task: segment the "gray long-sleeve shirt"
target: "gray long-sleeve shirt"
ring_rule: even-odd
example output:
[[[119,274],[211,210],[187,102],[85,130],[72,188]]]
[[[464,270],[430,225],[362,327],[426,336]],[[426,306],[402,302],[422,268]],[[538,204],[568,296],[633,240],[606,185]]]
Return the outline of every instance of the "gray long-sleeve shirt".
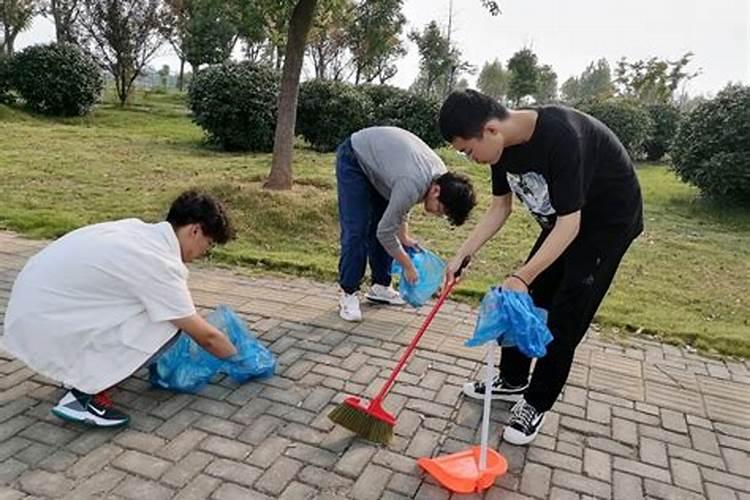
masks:
[[[447,171],[445,165],[436,153],[417,136],[406,130],[395,127],[372,127],[355,132],[351,137],[352,147],[363,171],[375,188],[389,203],[378,225],[377,232],[378,239],[388,253],[394,255],[401,247],[398,237],[399,226],[406,220],[409,210],[424,198],[433,180]]]

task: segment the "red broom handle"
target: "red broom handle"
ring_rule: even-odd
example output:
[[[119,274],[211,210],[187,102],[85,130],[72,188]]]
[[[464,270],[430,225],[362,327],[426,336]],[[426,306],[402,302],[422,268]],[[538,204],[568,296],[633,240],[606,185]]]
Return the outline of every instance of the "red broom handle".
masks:
[[[391,375],[375,398],[371,401],[371,406],[382,400],[390,389],[395,381],[401,370],[406,363],[409,357],[424,334],[447,297],[451,292],[456,283],[458,278],[463,270],[470,261],[470,257],[466,256],[463,260],[452,281],[447,285],[421,326],[419,330],[408,346]]]

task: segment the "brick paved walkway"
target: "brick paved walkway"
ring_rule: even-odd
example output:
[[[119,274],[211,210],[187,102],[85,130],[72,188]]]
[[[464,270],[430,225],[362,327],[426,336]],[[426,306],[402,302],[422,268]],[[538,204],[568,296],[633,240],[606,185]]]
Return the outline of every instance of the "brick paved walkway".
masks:
[[[191,284],[197,303],[205,309],[226,302],[244,315],[263,341],[279,356],[278,376],[239,387],[226,379],[211,385],[197,397],[151,390],[143,372],[119,385],[113,399],[133,416],[131,428],[118,431],[91,431],[56,419],[48,412],[63,390],[3,353],[0,360],[0,499],[47,498],[217,499],[396,498],[445,499],[451,496],[417,471],[414,458],[462,450],[477,442],[482,404],[462,398],[459,386],[479,372],[479,351],[461,346],[472,330],[473,314],[468,306],[447,302],[385,405],[399,412],[394,441],[386,449],[358,440],[330,423],[325,415],[347,393],[373,395],[426,312],[366,307],[364,323],[353,325],[337,319],[335,287],[302,280],[254,279],[217,269],[194,268]],[[509,473],[482,497],[489,499],[550,498],[681,499],[750,500],[750,362],[710,360],[671,346],[638,339],[623,346],[599,340],[593,332],[579,349],[567,388],[531,447],[516,447],[498,443],[501,427],[508,414],[509,404],[493,403],[492,443],[510,461]],[[25,261],[43,245],[0,232],[0,324],[14,277]],[[477,495],[457,495],[453,498],[481,498]]]

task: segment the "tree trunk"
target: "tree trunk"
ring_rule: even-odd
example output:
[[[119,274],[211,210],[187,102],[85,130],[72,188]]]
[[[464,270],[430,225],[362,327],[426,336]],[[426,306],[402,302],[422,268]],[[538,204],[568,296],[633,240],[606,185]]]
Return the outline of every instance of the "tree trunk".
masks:
[[[269,177],[263,187],[269,189],[285,190],[292,188],[292,164],[293,146],[300,75],[303,62],[307,37],[311,27],[317,0],[299,0],[294,8],[290,22],[278,106],[277,122],[275,131],[273,156],[272,165]]]
[[[179,91],[183,91],[184,79],[184,72],[185,60],[184,58],[180,58],[180,67],[178,81],[178,87]]]

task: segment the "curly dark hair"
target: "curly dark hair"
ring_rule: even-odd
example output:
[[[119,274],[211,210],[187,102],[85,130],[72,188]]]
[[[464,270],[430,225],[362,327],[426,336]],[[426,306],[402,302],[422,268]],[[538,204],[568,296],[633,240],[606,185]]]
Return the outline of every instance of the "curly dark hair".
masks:
[[[173,227],[177,228],[191,224],[198,223],[205,234],[218,244],[224,244],[235,237],[234,228],[223,204],[218,200],[209,194],[195,190],[189,190],[180,194],[171,206],[166,219]]]
[[[443,205],[445,209],[446,215],[452,224],[459,226],[465,222],[476,204],[476,197],[471,180],[465,175],[452,172],[447,172],[439,177],[434,181],[440,188],[438,199]]]

